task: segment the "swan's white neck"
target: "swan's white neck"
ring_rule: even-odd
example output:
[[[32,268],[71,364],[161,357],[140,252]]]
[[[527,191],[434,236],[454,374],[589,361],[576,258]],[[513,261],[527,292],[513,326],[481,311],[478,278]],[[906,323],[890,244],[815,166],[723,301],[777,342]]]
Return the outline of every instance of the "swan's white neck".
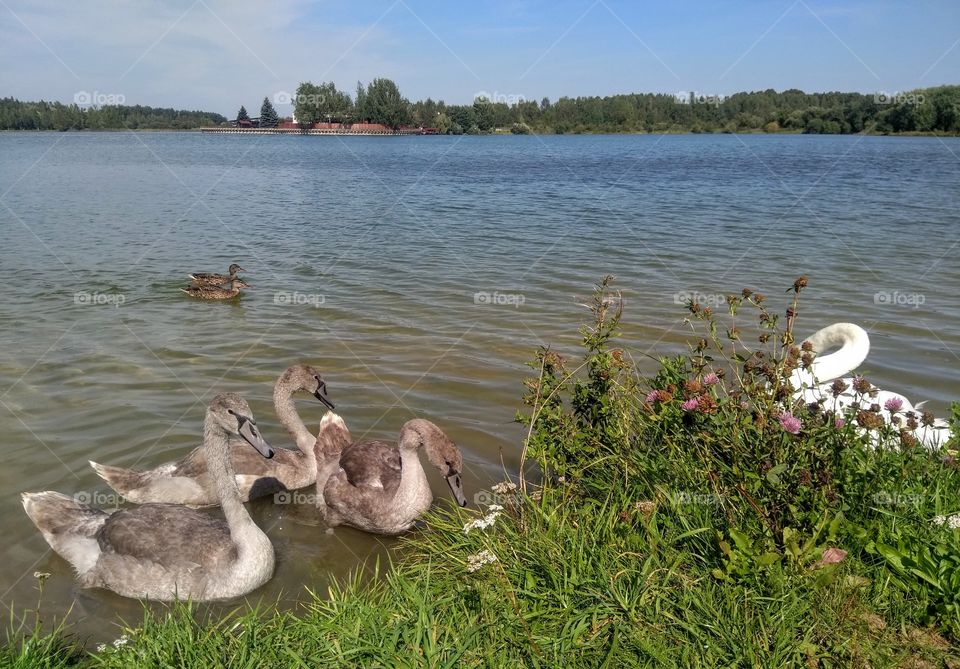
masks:
[[[857,368],[866,358],[869,352],[869,337],[865,330],[856,324],[848,323],[836,323],[818,331],[805,340],[811,343],[813,350],[817,355],[809,369],[797,369],[792,373],[791,382],[796,391],[805,386],[810,387],[819,383],[824,383],[848,374]],[[841,347],[836,352],[824,355],[821,353],[835,346]]]

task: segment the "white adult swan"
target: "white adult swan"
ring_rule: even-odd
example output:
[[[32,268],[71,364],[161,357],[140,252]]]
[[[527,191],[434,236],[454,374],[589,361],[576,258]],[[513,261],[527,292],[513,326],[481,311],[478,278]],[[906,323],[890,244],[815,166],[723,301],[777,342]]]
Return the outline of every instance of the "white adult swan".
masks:
[[[796,369],[790,377],[795,399],[800,399],[806,404],[819,404],[828,410],[843,414],[850,408],[869,410],[873,404],[879,405],[881,416],[887,424],[892,424],[896,415],[900,421],[899,429],[905,429],[925,447],[933,449],[942,447],[951,436],[948,421],[936,418],[930,426],[919,424],[912,430],[907,427],[907,412],[915,412],[918,424],[923,403],[914,406],[905,396],[893,392],[876,389],[876,394],[865,396],[855,390],[853,377],[842,378],[845,389],[835,395],[832,386],[833,381],[854,371],[866,358],[869,352],[869,336],[861,327],[851,323],[836,323],[820,330],[805,340],[810,343],[816,356],[808,369]],[[820,353],[839,345],[839,350],[825,355]]]
[[[818,331],[803,341],[809,342],[816,357],[808,369],[797,368],[792,374],[791,383],[795,390],[824,384],[852,372],[859,367],[869,354],[870,346],[868,333],[856,324],[840,322],[830,325]],[[824,355],[823,352],[838,346],[838,350]]]
[[[430,507],[433,497],[425,472],[419,460],[419,449],[423,446],[429,460],[443,475],[459,505],[466,506],[467,502],[463,492],[461,475],[463,460],[459,448],[432,422],[422,419],[410,420],[402,426],[397,447],[378,441],[352,443],[346,426],[338,415],[328,412],[322,420],[316,444],[318,468],[316,486],[316,503],[327,524],[331,527],[344,524],[377,534],[394,535],[408,530]]]
[[[281,422],[296,443],[298,450],[278,449],[272,461],[257,457],[242,441],[230,442],[229,453],[242,501],[286,490],[293,490],[314,484],[316,476],[316,463],[314,449],[316,438],[305,425],[296,410],[292,397],[295,392],[308,391],[330,409],[335,408],[327,395],[326,385],[316,368],[303,364],[297,364],[287,368],[275,383],[273,397],[275,410]],[[128,501],[139,503],[175,503],[198,507],[218,504],[218,491],[209,472],[205,449],[201,445],[177,461],[163,464],[144,472],[89,462],[99,476]]]
[[[106,588],[126,597],[158,600],[191,599],[200,601],[237,597],[258,588],[272,577],[275,561],[273,547],[267,535],[253,522],[240,498],[229,456],[228,435],[239,435],[265,458],[273,456],[273,449],[262,439],[247,403],[239,395],[228,393],[215,396],[208,409],[204,424],[204,450],[226,521],[180,505],[150,504],[109,513],[80,503],[57,492],[23,493],[23,506],[50,546],[74,567],[82,586]]]

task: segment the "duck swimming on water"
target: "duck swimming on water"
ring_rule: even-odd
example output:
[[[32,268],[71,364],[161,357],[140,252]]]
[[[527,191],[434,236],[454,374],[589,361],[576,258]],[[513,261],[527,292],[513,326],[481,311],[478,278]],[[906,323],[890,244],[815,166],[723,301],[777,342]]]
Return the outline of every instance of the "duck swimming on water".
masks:
[[[226,288],[218,286],[206,286],[198,285],[179,289],[183,292],[194,298],[208,300],[220,300],[231,299],[240,295],[240,288],[247,288],[251,287],[239,278],[235,278],[230,281],[230,288]]]
[[[206,286],[219,287],[236,279],[237,273],[247,271],[238,264],[234,263],[229,266],[228,270],[229,274],[225,275],[217,273],[196,272],[188,275],[195,286]]]

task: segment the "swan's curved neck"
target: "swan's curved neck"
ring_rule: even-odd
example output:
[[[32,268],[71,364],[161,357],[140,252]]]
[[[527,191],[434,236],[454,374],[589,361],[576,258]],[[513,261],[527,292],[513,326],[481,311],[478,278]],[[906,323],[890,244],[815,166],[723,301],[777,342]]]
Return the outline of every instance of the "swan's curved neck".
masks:
[[[278,382],[275,387],[273,397],[276,414],[284,427],[294,440],[298,448],[315,467],[314,451],[315,437],[306,426],[296,409],[293,399],[294,388],[286,384]]]
[[[432,500],[432,495],[426,475],[419,458],[419,449],[406,447],[401,443],[399,450],[401,465],[401,478],[392,503],[397,514],[415,516],[421,512],[422,501],[425,496],[430,496],[426,501],[427,508]]]
[[[794,371],[791,380],[795,389],[799,389],[804,385],[808,386],[828,382],[854,371],[866,358],[869,352],[869,335],[860,327],[851,323],[836,323],[820,330],[805,340],[809,342],[817,355],[809,369],[798,369]],[[824,355],[821,353],[839,345],[837,352]]]
[[[233,539],[241,550],[245,544],[244,536],[250,533],[251,529],[258,533],[260,532],[242,503],[229,453],[227,434],[212,415],[208,415],[204,425],[204,446],[209,471],[215,484],[218,499],[222,508]]]

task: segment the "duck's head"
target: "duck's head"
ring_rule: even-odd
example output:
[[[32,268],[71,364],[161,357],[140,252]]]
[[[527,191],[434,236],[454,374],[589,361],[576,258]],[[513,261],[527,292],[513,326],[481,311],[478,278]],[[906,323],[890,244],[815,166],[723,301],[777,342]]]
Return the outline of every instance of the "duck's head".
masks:
[[[232,281],[232,286],[237,289],[242,288],[248,288],[251,286],[241,279],[235,277]]]
[[[467,500],[464,493],[462,483],[463,458],[460,450],[454,442],[437,426],[433,423],[424,419],[414,419],[406,423],[402,429],[399,445],[401,449],[418,449],[421,445],[425,448],[429,460],[442,474],[458,504],[462,507],[467,505]]]
[[[285,391],[290,393],[299,392],[309,392],[332,411],[335,407],[328,395],[327,386],[320,373],[317,369],[310,365],[299,363],[287,368],[278,380],[275,386],[275,393]]]
[[[247,271],[238,264],[234,263],[229,266],[229,272],[232,276],[239,272],[243,272]]]
[[[263,438],[257,426],[248,403],[240,395],[233,393],[224,393],[215,396],[208,408],[208,418],[212,418],[226,433],[240,436],[258,451],[264,458],[273,458],[274,450]]]

